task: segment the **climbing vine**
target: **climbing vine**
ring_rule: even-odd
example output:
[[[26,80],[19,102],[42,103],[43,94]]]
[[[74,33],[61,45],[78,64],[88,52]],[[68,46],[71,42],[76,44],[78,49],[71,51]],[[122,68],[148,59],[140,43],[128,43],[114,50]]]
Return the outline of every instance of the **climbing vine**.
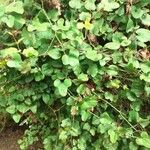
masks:
[[[125,149],[130,150],[146,150],[150,149],[150,51],[150,0],[62,0],[1,0],[0,7],[0,107],[9,114],[18,125],[25,125],[28,127],[25,132],[24,137],[17,142],[20,144],[20,149],[25,150],[30,145],[37,141],[42,141],[44,150],[98,150],[102,149],[115,150]]]

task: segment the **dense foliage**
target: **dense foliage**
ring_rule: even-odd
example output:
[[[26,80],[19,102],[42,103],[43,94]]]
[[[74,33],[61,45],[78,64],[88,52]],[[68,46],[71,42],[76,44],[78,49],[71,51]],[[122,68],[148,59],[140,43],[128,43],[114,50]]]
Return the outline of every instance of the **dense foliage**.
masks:
[[[7,0],[1,1],[0,8],[0,104],[1,110],[9,113],[17,124],[24,125],[25,123],[28,127],[22,140],[19,140],[20,148],[23,150],[36,141],[42,141],[45,150],[99,150],[103,149],[114,150],[146,150],[150,149],[150,32],[149,28],[150,24],[150,0],[46,0]]]

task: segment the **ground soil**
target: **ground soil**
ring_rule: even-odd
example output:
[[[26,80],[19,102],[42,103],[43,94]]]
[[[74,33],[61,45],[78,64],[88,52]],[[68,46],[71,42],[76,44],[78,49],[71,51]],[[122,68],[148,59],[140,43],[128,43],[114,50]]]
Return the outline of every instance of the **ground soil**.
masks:
[[[18,143],[17,144],[18,139],[19,139],[23,136],[24,130],[24,129],[13,126],[9,127],[8,127],[3,130],[0,134],[0,150],[20,150]],[[42,150],[42,149],[41,146],[42,148],[41,144],[37,143],[35,143],[35,144],[29,147],[28,150]]]

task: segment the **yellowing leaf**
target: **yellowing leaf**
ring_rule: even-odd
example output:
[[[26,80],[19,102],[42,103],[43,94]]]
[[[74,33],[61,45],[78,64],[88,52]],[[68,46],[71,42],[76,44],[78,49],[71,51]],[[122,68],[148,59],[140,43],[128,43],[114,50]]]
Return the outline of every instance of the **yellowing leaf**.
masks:
[[[84,24],[81,22],[80,21],[77,25],[78,30],[79,29],[83,29],[84,28]]]
[[[90,30],[92,26],[92,24],[90,22],[91,19],[89,18],[88,17],[85,21],[84,25],[85,29]]]
[[[6,60],[2,60],[4,59],[0,60],[0,69],[5,67],[6,64]]]
[[[29,47],[29,48],[23,50],[23,55],[27,57],[33,57],[33,56],[37,57],[38,55],[38,51],[36,51],[33,47]]]

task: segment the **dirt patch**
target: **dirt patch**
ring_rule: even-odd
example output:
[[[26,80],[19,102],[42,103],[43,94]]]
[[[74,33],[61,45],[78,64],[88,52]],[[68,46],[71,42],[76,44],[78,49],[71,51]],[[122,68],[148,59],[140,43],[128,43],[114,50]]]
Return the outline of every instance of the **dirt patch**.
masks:
[[[23,134],[23,130],[18,128],[19,129],[15,129],[11,127],[8,128],[4,130],[0,133],[0,150],[20,150],[19,147],[19,145],[17,143],[18,139],[19,139],[21,138]]]
[[[16,127],[8,127],[0,133],[0,150],[20,150],[18,143],[17,144],[18,139],[22,138],[22,137],[24,133],[24,129]],[[29,147],[28,150],[42,150],[41,145],[42,144],[37,143]]]

